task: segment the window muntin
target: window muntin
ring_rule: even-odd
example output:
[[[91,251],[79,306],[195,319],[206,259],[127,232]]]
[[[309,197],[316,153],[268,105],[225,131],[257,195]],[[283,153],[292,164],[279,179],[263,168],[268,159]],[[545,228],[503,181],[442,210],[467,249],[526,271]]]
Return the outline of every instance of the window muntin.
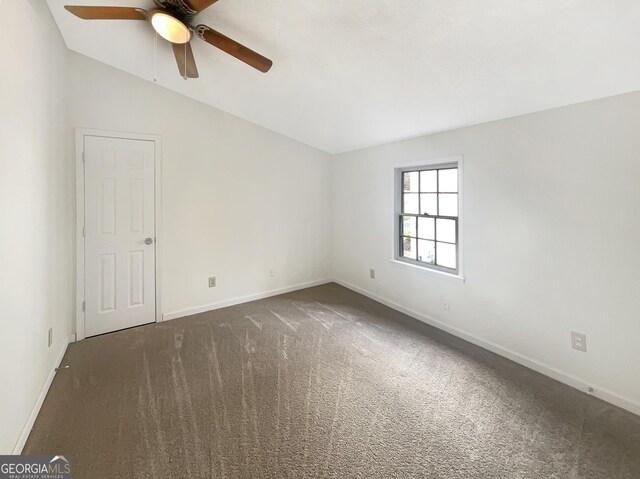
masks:
[[[459,266],[459,215],[458,164],[448,164],[404,169],[400,171],[400,209],[398,213],[399,229],[399,241],[398,256],[401,260],[431,268],[457,274]]]

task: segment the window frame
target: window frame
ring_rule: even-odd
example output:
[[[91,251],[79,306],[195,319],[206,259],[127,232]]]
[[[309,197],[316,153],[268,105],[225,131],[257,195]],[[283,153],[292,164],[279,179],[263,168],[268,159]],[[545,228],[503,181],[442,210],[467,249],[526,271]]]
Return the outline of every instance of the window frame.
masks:
[[[393,216],[394,233],[392,261],[403,266],[409,266],[418,270],[436,273],[464,281],[463,270],[463,156],[456,156],[394,165],[393,184],[394,201]],[[435,264],[431,264],[405,257],[401,255],[402,239],[402,219],[403,215],[402,208],[403,197],[402,178],[403,172],[444,169],[457,167],[458,173],[458,215],[456,219],[456,250],[457,256],[456,269],[448,268]],[[439,215],[434,216],[424,216],[434,218],[434,224]],[[425,215],[419,214],[409,216],[420,217]]]

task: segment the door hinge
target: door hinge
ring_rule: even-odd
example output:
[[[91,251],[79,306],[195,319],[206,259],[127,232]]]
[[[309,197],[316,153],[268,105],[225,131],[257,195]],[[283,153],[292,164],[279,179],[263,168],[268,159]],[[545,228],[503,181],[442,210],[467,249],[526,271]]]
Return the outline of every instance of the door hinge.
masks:
[[[85,228],[83,225],[82,232],[82,236],[85,237]]]
[[[86,301],[83,301],[82,304],[82,311],[84,312],[86,309]]]

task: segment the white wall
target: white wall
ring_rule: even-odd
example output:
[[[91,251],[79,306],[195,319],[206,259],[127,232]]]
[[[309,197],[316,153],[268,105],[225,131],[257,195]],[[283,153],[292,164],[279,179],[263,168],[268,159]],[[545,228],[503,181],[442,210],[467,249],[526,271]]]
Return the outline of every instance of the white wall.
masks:
[[[640,92],[338,155],[333,161],[333,262],[335,277],[458,330],[516,353],[526,363],[526,358],[575,378],[582,384],[595,386],[597,395],[611,399],[609,392],[624,399],[620,402],[640,413],[640,319],[640,219]],[[393,209],[392,176],[394,164],[458,155],[464,155],[464,256],[466,284],[460,284],[426,272],[391,263],[393,236]],[[571,330],[587,333],[587,354],[570,349]],[[377,279],[369,279],[369,267],[377,268]],[[450,301],[450,311],[443,311],[444,300]]]
[[[331,163],[329,155],[263,128],[77,54],[70,53],[72,72],[70,103],[70,122],[75,127],[158,134],[162,136],[163,266],[162,285],[163,312],[170,313],[230,299],[330,277],[330,175]],[[209,289],[207,277],[217,276],[217,287]],[[275,270],[275,278],[269,275],[270,268]]]
[[[46,381],[56,365],[55,361],[71,332],[72,324],[74,239],[72,233],[74,213],[74,165],[67,147],[68,129],[65,106],[67,50],[44,2],[37,0],[4,0],[0,6],[0,57],[3,63],[0,78],[0,385],[0,453],[5,454],[12,452]],[[48,348],[47,337],[49,326],[54,328],[53,345]]]

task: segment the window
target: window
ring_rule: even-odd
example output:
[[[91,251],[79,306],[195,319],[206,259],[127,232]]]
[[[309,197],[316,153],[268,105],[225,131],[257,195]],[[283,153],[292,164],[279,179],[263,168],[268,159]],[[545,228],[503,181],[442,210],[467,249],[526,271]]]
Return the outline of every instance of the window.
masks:
[[[396,236],[397,240],[396,259],[417,265],[458,275],[460,267],[459,183],[459,161],[450,162],[417,167],[401,168],[397,170],[396,179],[397,200],[396,219],[398,227]]]

